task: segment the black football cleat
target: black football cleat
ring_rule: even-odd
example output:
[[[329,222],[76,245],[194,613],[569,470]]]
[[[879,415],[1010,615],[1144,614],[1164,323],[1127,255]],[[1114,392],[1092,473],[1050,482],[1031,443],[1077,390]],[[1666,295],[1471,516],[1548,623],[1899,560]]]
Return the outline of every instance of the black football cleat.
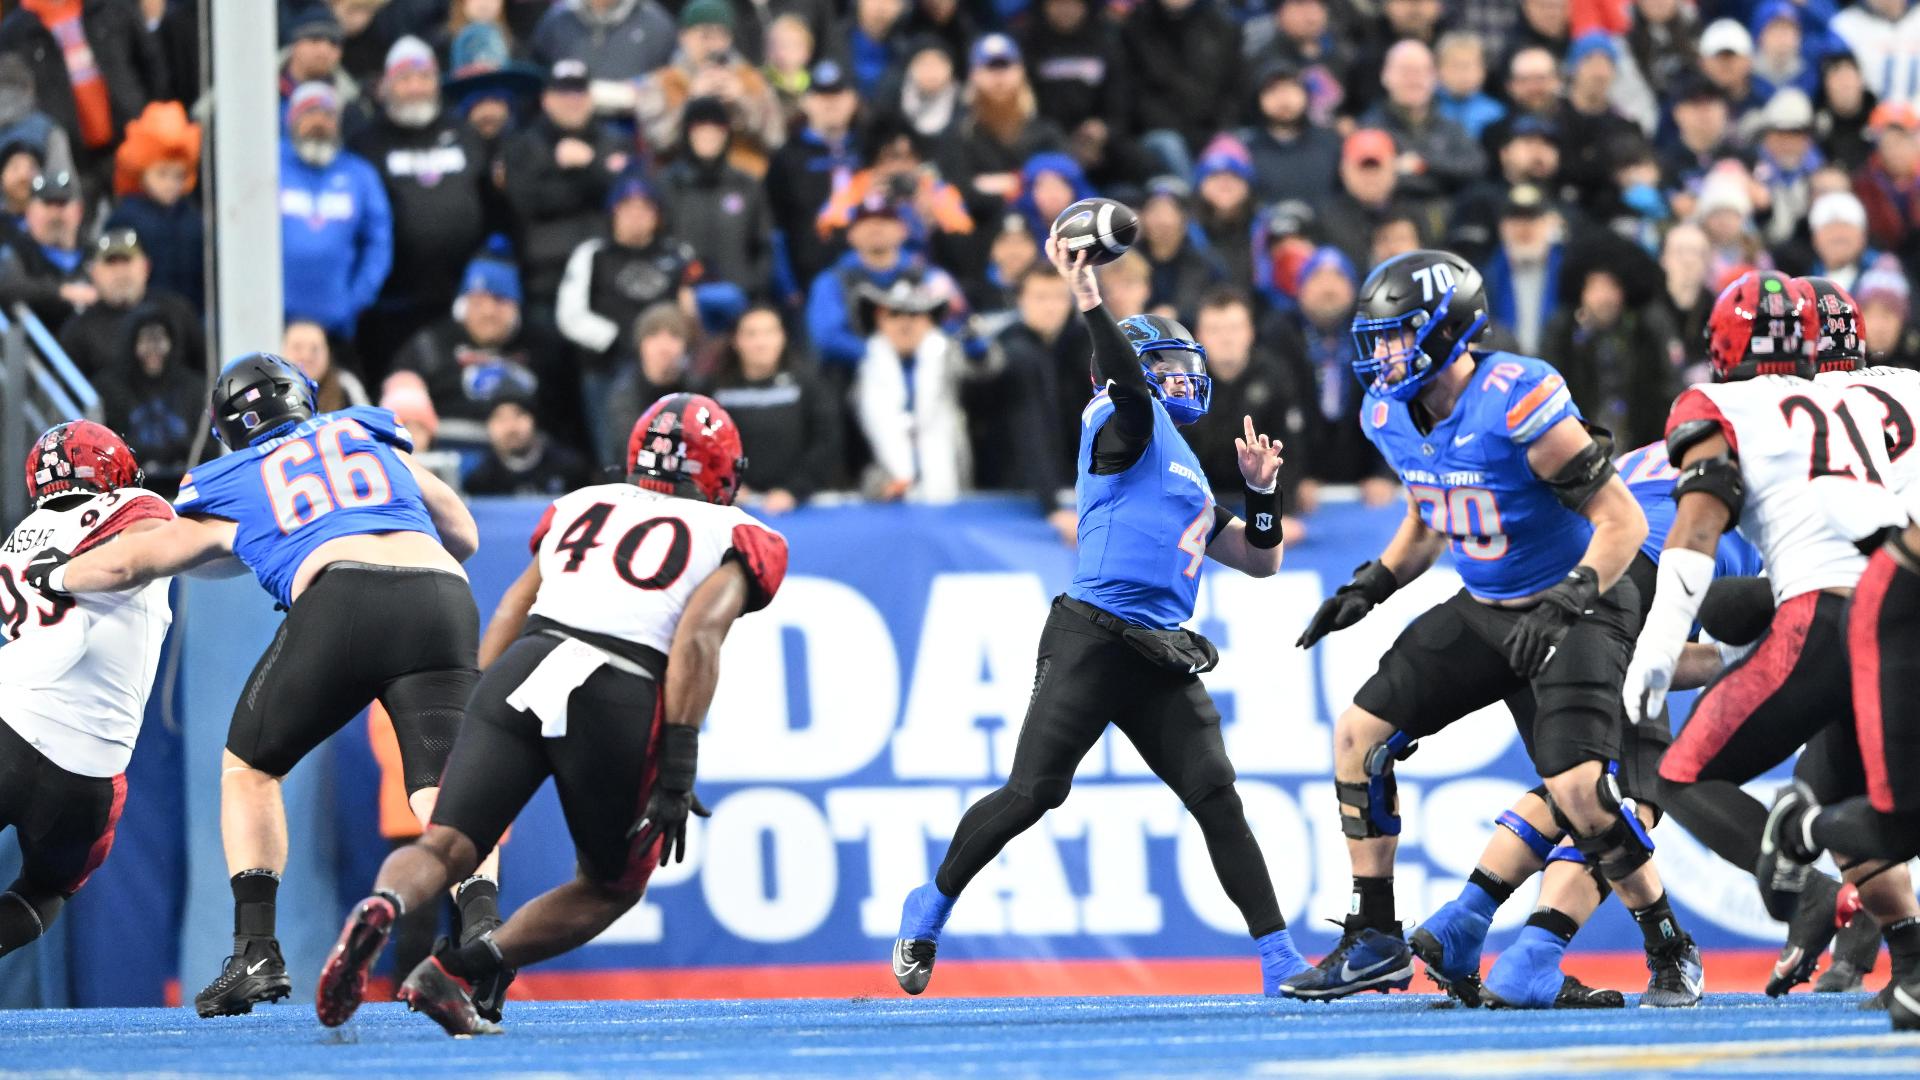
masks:
[[[1573,975],[1564,975],[1562,983],[1551,1004],[1551,1009],[1613,1009],[1626,1007],[1624,995],[1618,990],[1588,987]],[[1490,991],[1486,991],[1482,997],[1489,1009],[1506,1009],[1527,1007],[1509,1004]]]
[[[1888,1007],[1893,1028],[1897,1030],[1920,1030],[1920,980],[1903,984],[1889,984],[1890,993]]]
[[[503,1033],[503,1028],[479,1015],[465,983],[449,973],[437,957],[431,956],[419,964],[401,985],[396,997],[407,1004],[411,1010],[425,1014],[451,1036],[458,1038]]]
[[[930,982],[937,951],[937,941],[923,939],[896,939],[892,959],[892,970],[898,984],[907,994],[917,995],[923,992]]]
[[[1803,782],[1796,780],[1778,792],[1768,814],[1762,836],[1761,853],[1753,872],[1766,910],[1772,918],[1784,922],[1792,919],[1813,872],[1809,864],[1820,854],[1806,847],[1805,818],[1818,808],[1810,788]]]
[[[270,938],[235,938],[233,953],[225,961],[220,975],[197,995],[194,1002],[197,1014],[202,1018],[248,1014],[256,1004],[277,1002],[291,995],[291,984],[277,941]]]
[[[316,988],[315,1005],[317,1018],[324,1026],[337,1027],[349,1020],[364,998],[368,971],[386,944],[398,916],[395,904],[385,896],[377,895],[361,901],[349,916],[322,970]]]
[[[1789,926],[1787,939],[1764,990],[1769,997],[1783,996],[1793,988],[1811,979],[1828,944],[1833,940],[1837,928],[1836,915],[1840,884],[1826,874],[1810,870]]]
[[[1814,989],[1816,993],[1849,993],[1863,991],[1865,977],[1874,970],[1881,947],[1880,924],[1870,913],[1862,911],[1837,932],[1833,945],[1832,963],[1816,982]]]
[[[1690,937],[1684,935],[1646,953],[1646,963],[1650,973],[1649,984],[1640,1001],[1641,1008],[1672,1008],[1697,1006],[1701,1001],[1704,989],[1703,963],[1699,949]]]

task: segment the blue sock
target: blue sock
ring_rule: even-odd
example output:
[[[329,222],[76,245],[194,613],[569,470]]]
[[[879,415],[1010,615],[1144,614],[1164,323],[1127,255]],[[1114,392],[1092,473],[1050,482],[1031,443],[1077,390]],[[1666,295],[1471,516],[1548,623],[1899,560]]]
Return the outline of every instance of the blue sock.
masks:
[[[1281,981],[1308,969],[1310,965],[1298,951],[1291,938],[1289,930],[1283,928],[1256,939],[1256,949],[1261,961],[1264,991],[1270,996],[1276,993]]]
[[[1463,887],[1457,901],[1470,911],[1490,922],[1501,903],[1476,882],[1470,881]]]
[[[903,904],[899,937],[911,940],[938,940],[941,931],[950,915],[957,898],[946,896],[930,881],[911,892]]]

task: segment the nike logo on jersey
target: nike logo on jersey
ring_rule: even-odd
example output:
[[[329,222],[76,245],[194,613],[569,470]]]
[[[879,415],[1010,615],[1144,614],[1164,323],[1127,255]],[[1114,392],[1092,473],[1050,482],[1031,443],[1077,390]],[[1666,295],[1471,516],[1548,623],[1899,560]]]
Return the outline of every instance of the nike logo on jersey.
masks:
[[[1470,442],[1477,436],[1477,432],[1471,432],[1464,435],[1455,436],[1453,440],[1453,446],[1458,447],[1463,446]]]

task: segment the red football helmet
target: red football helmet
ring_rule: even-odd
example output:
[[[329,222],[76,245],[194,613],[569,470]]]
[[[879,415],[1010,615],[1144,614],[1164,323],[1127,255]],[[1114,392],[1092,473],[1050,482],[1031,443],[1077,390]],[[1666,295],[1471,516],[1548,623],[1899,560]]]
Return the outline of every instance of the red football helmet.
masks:
[[[140,485],[145,478],[133,452],[117,434],[101,424],[83,419],[59,424],[42,434],[28,455],[26,466],[26,490],[36,509],[58,496],[77,493],[100,493]]]
[[[1740,275],[1718,295],[1710,315],[1707,330],[1708,356],[1716,382],[1740,381],[1762,375],[1793,375],[1809,379],[1815,372],[1813,353],[1816,336],[1810,334],[1813,302],[1813,289],[1804,281],[1769,270],[1757,270]]]
[[[1817,371],[1856,371],[1866,365],[1859,306],[1847,290],[1829,277],[1809,276],[1802,279],[1812,290],[1814,302],[1809,310],[1808,332],[1816,340],[1815,359]]]
[[[627,452],[628,480],[643,488],[679,496],[701,498],[713,504],[731,505],[746,463],[737,426],[718,403],[703,395],[677,392],[656,401],[636,423],[630,435]]]

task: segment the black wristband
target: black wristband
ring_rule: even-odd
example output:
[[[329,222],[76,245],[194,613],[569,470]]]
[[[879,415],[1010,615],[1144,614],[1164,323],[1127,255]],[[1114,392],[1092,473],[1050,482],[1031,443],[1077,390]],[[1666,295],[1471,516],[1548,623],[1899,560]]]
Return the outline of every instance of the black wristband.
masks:
[[[657,767],[657,783],[665,790],[675,792],[689,792],[693,788],[697,765],[698,729],[688,725],[667,724],[662,732]]]
[[[1260,492],[1248,487],[1245,492],[1245,535],[1249,546],[1258,549],[1271,549],[1281,544],[1283,540],[1281,498],[1277,484],[1274,491]]]

